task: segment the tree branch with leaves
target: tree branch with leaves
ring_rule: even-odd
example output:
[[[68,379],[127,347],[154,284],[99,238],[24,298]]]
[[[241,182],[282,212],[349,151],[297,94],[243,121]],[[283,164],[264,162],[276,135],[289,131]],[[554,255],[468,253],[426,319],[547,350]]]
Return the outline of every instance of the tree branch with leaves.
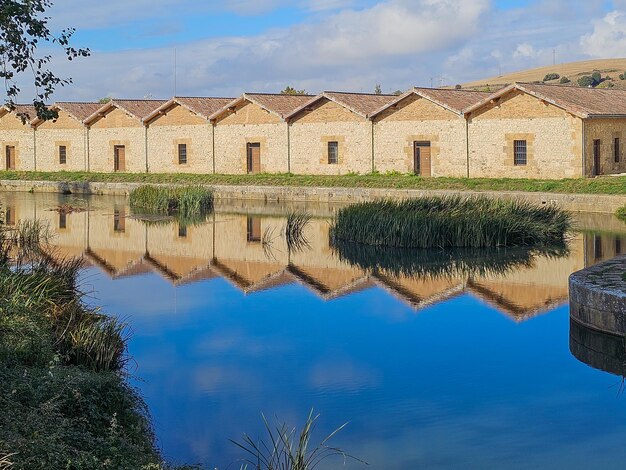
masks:
[[[16,79],[21,73],[32,72],[36,96],[31,100],[39,118],[45,120],[54,119],[58,116],[55,111],[48,109],[47,103],[57,87],[72,84],[72,78],[61,78],[49,69],[52,55],[40,55],[36,52],[42,43],[51,43],[61,48],[69,61],[79,57],[88,57],[90,53],[89,49],[75,48],[69,44],[75,32],[74,28],[63,29],[57,36],[51,31],[48,24],[50,19],[45,13],[53,6],[52,0],[0,0],[0,80],[4,81],[7,105],[13,109],[21,90]]]

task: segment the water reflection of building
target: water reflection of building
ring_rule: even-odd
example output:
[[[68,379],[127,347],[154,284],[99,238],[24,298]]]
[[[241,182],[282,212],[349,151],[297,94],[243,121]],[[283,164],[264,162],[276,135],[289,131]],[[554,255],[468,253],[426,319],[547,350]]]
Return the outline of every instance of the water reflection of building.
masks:
[[[326,218],[313,219],[304,232],[309,245],[301,250],[289,250],[283,234],[286,223],[285,217],[263,215],[257,210],[249,211],[250,215],[236,202],[239,213],[231,213],[223,206],[203,224],[181,224],[176,222],[142,221],[132,217],[124,199],[108,203],[94,202],[90,211],[62,215],[52,210],[62,201],[62,196],[40,195],[25,197],[10,194],[3,196],[2,208],[7,221],[39,218],[47,221],[55,234],[56,256],[82,256],[114,279],[150,273],[156,273],[176,285],[219,277],[225,279],[243,293],[252,293],[294,283],[301,284],[321,298],[329,300],[372,288],[381,288],[416,310],[459,295],[468,294],[490,304],[516,321],[521,321],[566,303],[568,296],[568,278],[571,273],[611,257],[626,247],[626,235],[596,235],[585,233],[577,236],[571,241],[569,254],[562,258],[539,256],[529,265],[521,265],[503,273],[491,272],[475,275],[417,276],[362,269],[340,259],[329,245],[329,224]]]

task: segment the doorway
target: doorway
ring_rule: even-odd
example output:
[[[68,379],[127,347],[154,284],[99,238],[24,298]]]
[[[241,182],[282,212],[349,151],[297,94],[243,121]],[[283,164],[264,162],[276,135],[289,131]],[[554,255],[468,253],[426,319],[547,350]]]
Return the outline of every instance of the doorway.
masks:
[[[414,174],[424,177],[432,177],[431,154],[431,141],[416,141],[414,144]]]
[[[247,143],[247,171],[249,174],[261,172],[261,143]]]
[[[122,172],[126,171],[125,147],[126,146],[120,145],[116,145],[114,148],[114,172]]]
[[[597,139],[593,141],[593,176],[597,176],[601,174],[601,161],[600,157],[601,153],[601,140]]]
[[[6,170],[15,170],[16,168],[16,150],[15,146],[6,146],[5,151],[5,157]]]

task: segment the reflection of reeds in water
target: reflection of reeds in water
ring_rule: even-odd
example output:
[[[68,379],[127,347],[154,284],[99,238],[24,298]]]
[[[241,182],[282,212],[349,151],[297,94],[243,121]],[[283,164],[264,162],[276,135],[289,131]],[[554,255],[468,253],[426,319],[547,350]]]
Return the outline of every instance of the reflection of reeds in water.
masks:
[[[287,217],[285,232],[286,243],[289,251],[292,252],[300,252],[306,249],[310,248],[310,244],[306,237],[304,232],[307,225],[311,222],[312,216],[305,212],[290,212]]]
[[[312,447],[311,442],[316,426],[319,415],[315,415],[311,411],[304,426],[299,433],[295,428],[290,428],[285,424],[271,425],[266,418],[262,416],[267,435],[266,439],[254,440],[245,434],[241,443],[232,440],[230,441],[246,453],[241,470],[313,470],[330,458],[335,457],[354,460],[358,462],[365,463],[337,448],[328,446],[329,441],[337,434],[346,427],[347,423],[343,425],[331,433],[316,446]]]
[[[377,271],[410,277],[426,277],[430,278],[499,275],[505,274],[519,268],[527,268],[533,266],[535,259],[540,256],[558,258],[567,256],[569,252],[565,246],[557,246],[549,248],[530,249],[526,248],[490,249],[463,249],[435,250],[376,247],[354,243],[334,241],[331,246],[341,260],[367,271],[375,272]]]
[[[550,245],[563,242],[565,235],[572,225],[569,214],[554,207],[538,206],[522,201],[499,200],[480,197],[430,197],[413,199],[399,202],[386,200],[356,204],[339,210],[331,228],[331,239],[377,246],[413,248],[450,248],[461,247],[470,248]]]

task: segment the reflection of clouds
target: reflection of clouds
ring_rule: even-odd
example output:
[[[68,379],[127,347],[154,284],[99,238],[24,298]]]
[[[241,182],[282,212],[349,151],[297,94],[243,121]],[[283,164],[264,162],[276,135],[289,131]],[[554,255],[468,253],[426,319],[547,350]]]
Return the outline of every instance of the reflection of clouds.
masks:
[[[284,353],[292,348],[284,341],[277,341],[277,338],[273,338],[272,341],[263,341],[250,336],[246,336],[246,332],[235,330],[228,330],[214,334],[205,339],[198,342],[196,349],[199,354],[224,354],[231,353],[240,356],[251,356],[255,357],[272,353]]]
[[[309,376],[309,382],[314,388],[322,390],[345,391],[358,391],[367,388],[372,388],[379,384],[379,373],[373,369],[360,365],[348,360],[341,361],[321,362],[316,364],[311,370]]]
[[[206,367],[197,367],[193,373],[193,382],[192,386],[205,394],[213,394],[224,393],[224,389],[228,389],[229,393],[237,391],[249,391],[254,389],[253,385],[259,382],[257,375],[254,371],[248,369],[246,370],[231,366],[208,366]]]

